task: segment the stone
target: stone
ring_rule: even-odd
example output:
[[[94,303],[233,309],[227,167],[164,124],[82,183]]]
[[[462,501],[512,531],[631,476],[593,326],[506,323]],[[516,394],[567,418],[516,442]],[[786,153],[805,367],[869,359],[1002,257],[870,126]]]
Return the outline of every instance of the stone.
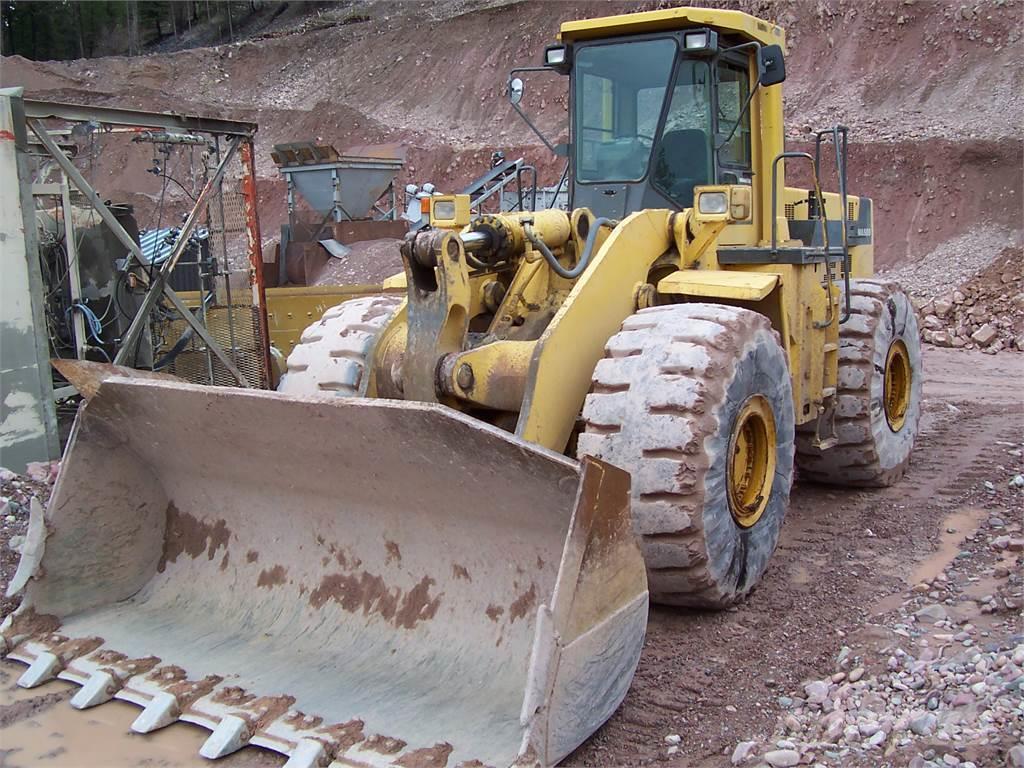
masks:
[[[830,742],[835,742],[843,732],[845,725],[845,719],[842,712],[838,710],[834,710],[823,717],[820,721],[824,731],[826,739]]]
[[[934,624],[948,619],[948,612],[942,605],[936,604],[929,604],[916,611],[914,614],[918,622]]]
[[[864,742],[864,746],[869,749],[878,748],[886,739],[886,732],[879,730]]]
[[[908,726],[912,732],[920,736],[930,736],[935,730],[938,720],[937,716],[930,712],[924,712],[912,717]]]
[[[862,723],[858,724],[858,729],[861,735],[867,737],[873,736],[880,731],[879,723],[871,721],[867,721]]]
[[[947,753],[943,755],[942,761],[945,765],[950,766],[960,766],[961,761],[958,757],[950,753]]]
[[[681,736],[677,734],[671,734],[665,736],[665,742],[672,745],[677,745],[681,743]]]
[[[942,330],[937,331],[933,331],[929,340],[933,345],[940,347],[952,347],[952,338],[949,332]]]
[[[757,746],[757,742],[751,741],[745,741],[738,743],[731,756],[731,761],[733,765],[741,765],[748,761],[753,756],[756,754]]]
[[[1018,744],[1010,748],[1007,754],[1007,764],[1008,768],[1024,768],[1024,745]]]
[[[766,753],[763,757],[765,761],[773,768],[790,768],[799,764],[800,758],[800,754],[794,749],[784,749],[782,750],[773,750]]]
[[[1006,548],[1011,551],[1017,552],[1024,551],[1024,538],[1011,538],[1008,542]]]
[[[22,535],[16,535],[12,536],[8,542],[8,546],[10,550],[20,553],[25,537]]]
[[[953,304],[950,298],[947,296],[936,299],[933,304],[933,308],[934,314],[940,318],[946,318],[953,309]]]
[[[804,685],[804,690],[806,694],[808,702],[812,704],[821,704],[827,699],[829,691],[830,685],[827,681],[820,680],[818,681],[813,681]]]
[[[1008,485],[1015,488],[1024,488],[1024,474],[1016,474],[1009,480]]]
[[[971,339],[976,343],[982,346],[987,346],[993,342],[998,336],[997,330],[989,323],[985,323],[978,330],[971,334]]]

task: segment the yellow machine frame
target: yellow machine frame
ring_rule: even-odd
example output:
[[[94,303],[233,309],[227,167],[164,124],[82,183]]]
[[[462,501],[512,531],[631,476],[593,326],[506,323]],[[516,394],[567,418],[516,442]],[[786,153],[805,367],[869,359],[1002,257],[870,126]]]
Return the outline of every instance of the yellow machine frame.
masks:
[[[681,211],[641,210],[599,233],[589,265],[577,279],[565,279],[549,267],[534,241],[537,237],[565,267],[578,261],[594,215],[586,209],[486,216],[486,226],[501,233],[506,251],[515,254],[514,271],[471,267],[472,254],[466,243],[482,225],[469,222],[468,201],[461,196],[437,196],[430,201],[431,227],[405,243],[406,279],[391,279],[390,288],[408,287],[409,300],[383,332],[375,349],[373,370],[365,383],[365,395],[443,402],[515,431],[519,437],[561,452],[569,446],[594,368],[606,343],[630,314],[652,304],[691,301],[709,301],[754,309],[770,318],[789,358],[797,423],[814,421],[830,407],[836,391],[840,297],[835,263],[721,263],[723,247],[768,247],[772,242],[771,200],[780,202],[774,223],[779,247],[800,245],[790,237],[790,221],[802,219],[795,210],[806,190],[785,187],[784,166],[773,175],[773,163],[783,150],[783,116],[780,86],[756,88],[750,107],[754,185],[712,185],[695,188],[695,206]],[[558,38],[564,42],[706,25],[757,41],[785,45],[783,29],[736,11],[680,8],[564,23]],[[869,276],[874,268],[871,244],[850,247],[848,277]],[[836,221],[843,212],[839,194],[817,192],[827,216]],[[729,202],[724,213],[700,213],[702,196],[724,194]],[[758,77],[755,56],[749,56],[751,83]],[[859,210],[862,198],[849,197],[849,211]]]

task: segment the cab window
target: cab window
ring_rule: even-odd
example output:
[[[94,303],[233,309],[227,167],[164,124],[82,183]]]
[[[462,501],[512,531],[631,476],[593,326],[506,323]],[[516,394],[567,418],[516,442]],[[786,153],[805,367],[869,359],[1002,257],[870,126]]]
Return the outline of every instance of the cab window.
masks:
[[[718,131],[723,138],[729,134],[738,119],[749,95],[749,75],[746,66],[728,61],[721,61],[718,66],[718,105],[717,109]],[[749,169],[751,165],[751,140],[750,109],[744,113],[731,138],[721,149],[718,155],[719,162],[723,166],[736,169]]]

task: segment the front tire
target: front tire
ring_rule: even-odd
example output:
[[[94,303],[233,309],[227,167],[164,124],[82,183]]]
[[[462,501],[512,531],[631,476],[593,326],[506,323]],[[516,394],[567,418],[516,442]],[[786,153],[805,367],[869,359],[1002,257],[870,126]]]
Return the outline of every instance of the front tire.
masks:
[[[725,607],[746,596],[760,580],[775,549],[788,503],[793,474],[794,413],[788,360],[767,318],[747,309],[696,303],[654,307],[633,314],[607,344],[605,358],[598,362],[583,412],[585,428],[579,438],[577,455],[590,454],[631,472],[633,525],[645,553],[651,599],[665,604]]]
[[[365,397],[367,361],[371,359],[377,338],[401,304],[402,297],[387,295],[362,297],[344,302],[326,310],[321,319],[306,328],[297,344],[287,358],[287,369],[276,390],[293,395],[339,397]]]

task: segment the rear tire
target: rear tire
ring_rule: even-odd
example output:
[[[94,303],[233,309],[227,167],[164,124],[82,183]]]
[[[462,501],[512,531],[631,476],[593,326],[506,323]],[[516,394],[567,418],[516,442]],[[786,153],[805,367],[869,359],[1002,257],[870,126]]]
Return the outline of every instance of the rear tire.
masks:
[[[344,302],[325,311],[321,319],[304,330],[300,340],[287,358],[287,370],[277,388],[279,392],[302,396],[354,397],[365,396],[366,388],[365,370],[367,360],[371,359],[377,338],[401,304],[402,297],[385,295],[358,298]]]
[[[747,309],[696,303],[654,307],[633,314],[606,346],[606,356],[597,365],[583,411],[585,430],[579,437],[577,455],[590,454],[631,472],[633,524],[645,555],[651,599],[664,604],[725,607],[744,597],[759,581],[776,546],[788,503],[793,471],[794,416],[788,360],[767,318]],[[761,456],[760,460],[740,461],[741,456]]]
[[[835,428],[838,444],[823,451],[814,447],[814,424],[797,435],[797,463],[801,478],[827,484],[882,487],[894,484],[904,475],[916,437],[921,410],[922,364],[917,320],[909,299],[896,284],[878,280],[853,280],[851,284],[851,316],[841,327]]]

